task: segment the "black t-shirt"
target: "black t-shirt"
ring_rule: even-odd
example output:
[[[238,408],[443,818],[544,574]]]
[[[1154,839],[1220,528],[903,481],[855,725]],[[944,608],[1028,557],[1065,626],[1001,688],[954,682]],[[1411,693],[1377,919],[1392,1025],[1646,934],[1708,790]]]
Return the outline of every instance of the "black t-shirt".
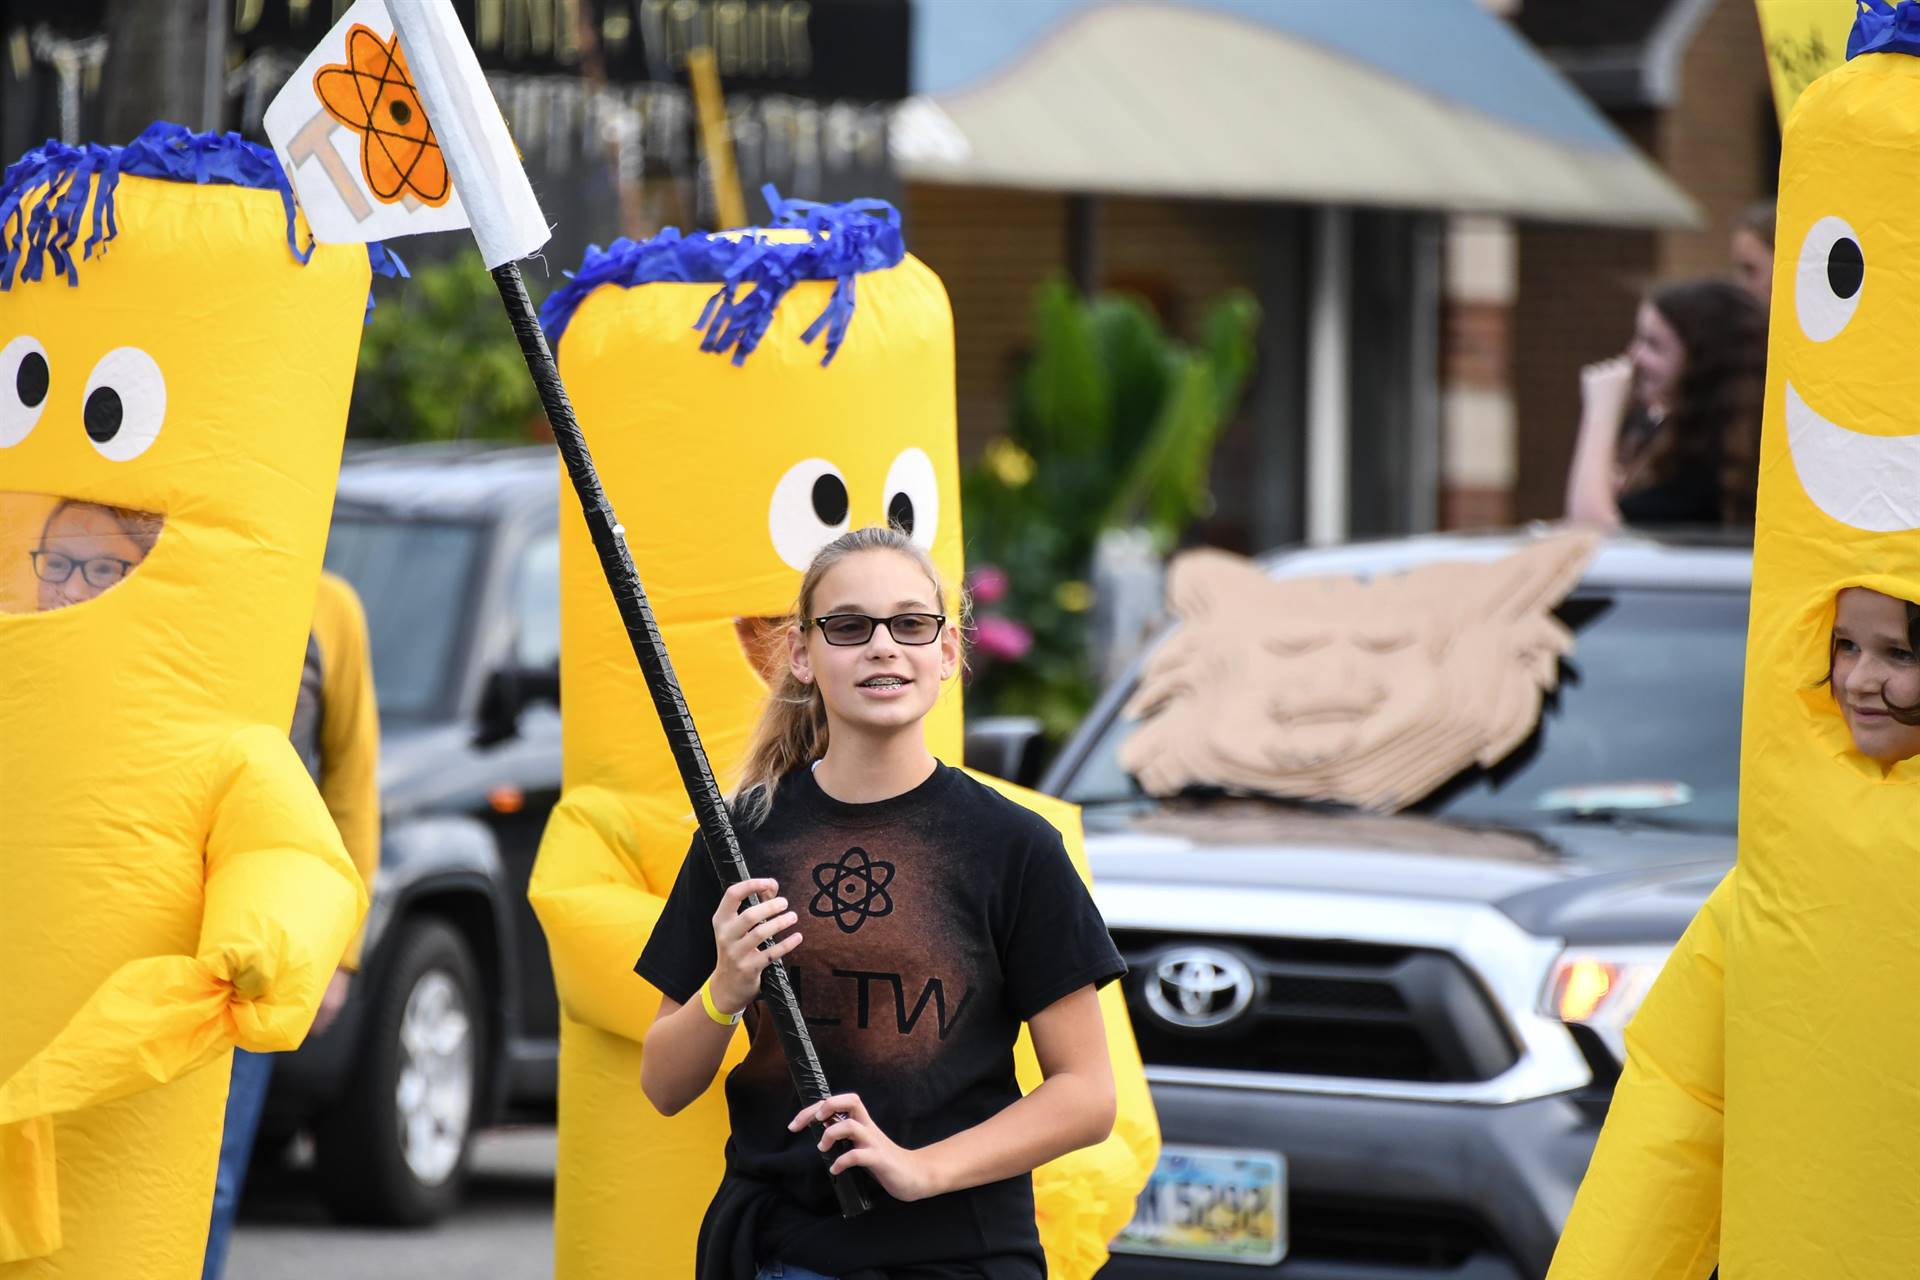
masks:
[[[1020,1098],[1011,1051],[1021,1023],[1082,986],[1104,984],[1124,974],[1123,964],[1055,829],[1042,818],[954,769],[942,764],[910,792],[871,804],[845,804],[825,794],[805,767],[780,780],[765,824],[739,834],[752,875],[777,879],[806,939],[785,961],[832,1089],[860,1094],[876,1124],[897,1144],[917,1149],[981,1123]],[[1032,1280],[1045,1275],[1028,1175],[911,1203],[896,1202],[873,1185],[874,1209],[854,1220],[842,1220],[813,1135],[786,1129],[800,1107],[772,1021],[757,1000],[746,1015],[750,1052],[725,1080],[731,1123],[724,1180],[701,1230],[700,1275],[706,1280],[751,1280],[754,1266],[780,1260],[842,1278]],[[716,963],[711,922],[723,889],[698,836],[635,970],[676,1002],[693,1002]]]
[[[1619,495],[1617,503],[1623,523],[1631,527],[1659,526],[1717,528],[1726,524],[1728,514],[1723,489],[1722,446],[1718,434],[1710,434],[1705,440],[1689,441],[1692,447],[1678,450],[1659,478],[1638,483]],[[1650,420],[1643,411],[1637,411],[1623,427],[1621,454],[1628,457],[1648,450],[1659,431],[1702,431],[1708,428],[1669,420],[1663,425]]]

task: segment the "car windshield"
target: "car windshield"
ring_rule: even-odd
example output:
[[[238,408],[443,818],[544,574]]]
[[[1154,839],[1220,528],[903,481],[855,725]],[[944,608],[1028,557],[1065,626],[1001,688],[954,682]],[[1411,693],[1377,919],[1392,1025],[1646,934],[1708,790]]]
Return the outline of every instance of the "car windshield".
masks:
[[[1747,611],[1746,595],[1732,592],[1620,591],[1581,590],[1554,612],[1576,634],[1575,650],[1561,665],[1559,688],[1546,697],[1537,729],[1512,754],[1491,769],[1469,768],[1413,809],[1463,822],[1526,826],[1594,820],[1732,831],[1737,809],[1739,734]],[[1064,788],[1064,798],[1086,805],[1141,799],[1141,787],[1119,764],[1119,749],[1135,725],[1115,713]]]
[[[478,526],[435,521],[390,519],[340,512],[333,525],[326,554],[326,567],[350,582],[360,596],[367,616],[377,700],[382,717],[427,717],[442,712],[452,693],[452,674],[482,534]]]

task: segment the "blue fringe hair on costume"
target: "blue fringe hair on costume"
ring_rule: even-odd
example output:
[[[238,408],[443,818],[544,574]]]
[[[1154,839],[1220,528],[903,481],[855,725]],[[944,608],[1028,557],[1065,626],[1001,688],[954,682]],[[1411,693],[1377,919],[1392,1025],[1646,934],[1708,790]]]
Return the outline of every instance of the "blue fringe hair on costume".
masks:
[[[1860,0],[1861,6],[1849,34],[1845,57],[1850,60],[1859,54],[1878,52],[1896,52],[1920,55],[1920,8],[1911,0],[1896,6],[1885,0]]]
[[[831,362],[845,338],[855,307],[855,279],[860,273],[890,268],[901,263],[905,253],[898,211],[888,202],[870,199],[834,204],[782,199],[771,183],[763,188],[775,228],[800,228],[809,233],[806,241],[781,242],[753,232],[684,235],[672,226],[644,242],[621,238],[605,249],[590,245],[579,269],[541,305],[540,319],[550,344],[557,347],[577,308],[591,292],[606,283],[628,288],[655,282],[712,283],[720,285],[692,327],[703,332],[702,350],[731,354],[734,365],[742,365],[764,335],[779,304],[795,283],[816,280],[837,281],[827,306],[801,336],[808,345],[825,334],[822,367]]]
[[[54,276],[64,275],[70,288],[79,284],[79,264],[72,253],[91,205],[91,230],[80,249],[80,260],[88,260],[118,235],[113,198],[121,175],[203,184],[221,184],[279,192],[285,212],[288,248],[302,265],[312,257],[312,241],[304,249],[297,243],[294,195],[275,153],[234,133],[197,133],[177,124],[155,122],[124,148],[91,143],[73,147],[51,139],[8,167],[0,181],[0,292],[12,289],[16,273],[21,282],[41,281],[50,260]],[[399,258],[378,241],[366,245],[373,272],[389,278],[409,274]],[[44,189],[48,195],[26,211],[26,198]],[[370,291],[367,311],[374,307]]]

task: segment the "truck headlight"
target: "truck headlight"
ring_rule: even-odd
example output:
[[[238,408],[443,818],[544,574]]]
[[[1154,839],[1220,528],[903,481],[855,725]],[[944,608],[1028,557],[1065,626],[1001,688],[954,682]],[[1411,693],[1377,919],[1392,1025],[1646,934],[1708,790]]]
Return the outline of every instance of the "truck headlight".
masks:
[[[1624,1030],[1668,959],[1670,946],[1622,946],[1618,947],[1574,947],[1563,952],[1551,970],[1543,999],[1543,1012],[1562,1021],[1587,1026],[1597,1034],[1621,1064],[1625,1061]]]

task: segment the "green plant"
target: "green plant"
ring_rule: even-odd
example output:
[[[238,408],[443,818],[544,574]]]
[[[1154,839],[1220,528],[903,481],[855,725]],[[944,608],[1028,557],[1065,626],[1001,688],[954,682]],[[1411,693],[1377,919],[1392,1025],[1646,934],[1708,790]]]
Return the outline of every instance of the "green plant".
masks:
[[[1085,300],[1062,280],[1043,283],[1035,296],[1033,353],[1018,386],[1009,435],[993,441],[963,479],[964,514],[976,607],[974,697],[995,713],[1035,715],[1056,741],[1085,714],[1095,693],[1087,643],[1088,577],[1098,536],[1109,528],[1144,527],[1163,554],[1211,507],[1208,474],[1215,443],[1241,397],[1252,362],[1258,307],[1249,295],[1235,290],[1210,306],[1196,347],[1173,339],[1143,300],[1116,292]]]
[[[383,287],[362,339],[350,420],[352,435],[400,440],[523,439],[542,421],[538,397],[517,343],[501,311],[496,288],[475,251],[467,251],[452,260],[422,266],[395,287]]]

